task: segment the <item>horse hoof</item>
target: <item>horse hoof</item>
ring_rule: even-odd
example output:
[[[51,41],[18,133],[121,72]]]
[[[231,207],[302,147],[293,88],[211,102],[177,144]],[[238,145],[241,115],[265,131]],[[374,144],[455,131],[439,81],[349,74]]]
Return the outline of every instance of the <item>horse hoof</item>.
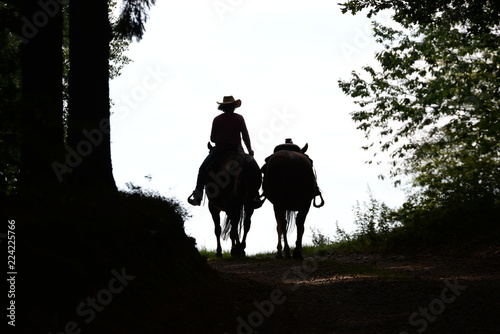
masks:
[[[246,257],[246,254],[244,250],[239,248],[233,248],[231,251],[231,256],[236,257]]]
[[[217,258],[223,258],[223,256],[221,252],[217,252],[216,255]]]
[[[275,258],[278,259],[283,259],[283,255],[281,253],[277,253],[279,254],[276,254]]]
[[[301,252],[296,250],[294,250],[293,255],[293,259],[296,260],[303,260],[304,258]]]

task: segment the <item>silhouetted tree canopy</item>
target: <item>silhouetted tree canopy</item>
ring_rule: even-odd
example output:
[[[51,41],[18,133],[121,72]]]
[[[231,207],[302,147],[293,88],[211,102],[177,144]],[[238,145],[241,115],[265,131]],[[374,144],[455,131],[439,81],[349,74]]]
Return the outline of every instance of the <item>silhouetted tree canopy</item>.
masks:
[[[403,25],[417,24],[423,26],[430,24],[440,24],[452,22],[463,27],[471,33],[488,33],[493,28],[498,25],[500,18],[500,5],[498,1],[492,0],[425,0],[415,1],[393,0],[350,0],[340,3],[343,13],[350,12],[354,14],[366,9],[369,18],[383,10],[389,9],[394,11],[393,19],[397,22]]]
[[[141,40],[145,31],[145,23],[148,18],[148,11],[152,5],[156,4],[156,0],[124,0],[123,7],[115,28],[116,34],[121,37],[130,40],[134,38]]]
[[[386,151],[390,153],[393,168],[390,175],[410,174],[421,191],[422,198],[437,205],[459,205],[475,203],[493,203],[500,198],[500,82],[499,50],[500,34],[497,5],[489,1],[424,1],[420,2],[392,1],[350,1],[344,4],[344,11],[350,10],[355,13],[367,7],[370,16],[383,9],[394,9],[394,19],[404,25],[399,29],[373,23],[373,33],[383,49],[375,55],[380,66],[365,66],[362,73],[353,72],[350,80],[340,80],[339,84],[344,93],[352,97],[359,108],[351,114],[353,119],[372,141],[364,149],[375,148],[375,154]]]

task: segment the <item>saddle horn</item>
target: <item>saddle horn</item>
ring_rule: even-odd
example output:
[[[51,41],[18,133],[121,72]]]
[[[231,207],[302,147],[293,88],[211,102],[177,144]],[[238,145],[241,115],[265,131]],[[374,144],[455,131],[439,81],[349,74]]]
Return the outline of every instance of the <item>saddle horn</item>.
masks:
[[[209,142],[207,142],[207,147],[209,150],[210,151],[215,147]]]

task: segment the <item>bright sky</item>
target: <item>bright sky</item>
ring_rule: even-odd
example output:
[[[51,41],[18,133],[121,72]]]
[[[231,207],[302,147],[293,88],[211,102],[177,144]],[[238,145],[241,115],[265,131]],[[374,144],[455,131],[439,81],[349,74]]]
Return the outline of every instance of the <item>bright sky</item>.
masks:
[[[326,203],[321,209],[312,208],[307,218],[304,239],[305,243],[311,243],[311,227],[332,238],[335,234],[335,222],[348,231],[355,229],[353,206],[368,199],[367,190],[369,185],[376,198],[391,206],[398,206],[404,199],[403,190],[393,188],[390,181],[381,181],[376,176],[387,171],[387,167],[364,164],[372,155],[359,148],[367,143],[348,114],[357,108],[340,90],[336,81],[349,78],[350,72],[368,64],[375,65],[374,54],[378,47],[371,36],[370,21],[364,16],[342,15],[336,0],[272,0],[215,0],[177,1],[159,1],[151,10],[144,39],[133,43],[127,55],[135,61],[125,67],[121,76],[111,82],[111,97],[114,102],[112,120],[112,155],[115,179],[120,189],[128,182],[158,191],[164,195],[178,198],[188,209],[192,217],[185,225],[187,234],[196,238],[199,247],[215,249],[216,243],[212,222],[206,202],[202,207],[192,207],[185,201],[194,189],[198,168],[208,152],[206,148],[213,118],[219,114],[216,103],[228,94],[242,100],[242,106],[236,111],[244,116],[249,130],[257,162],[261,165],[275,146],[290,138],[301,147],[309,142],[309,156],[313,159]],[[271,203],[267,202],[255,212],[247,241],[247,253],[275,250],[277,242],[276,224]],[[288,240],[295,245],[295,228]],[[223,250],[229,250],[230,242],[224,241]],[[379,19],[387,22],[388,16]]]

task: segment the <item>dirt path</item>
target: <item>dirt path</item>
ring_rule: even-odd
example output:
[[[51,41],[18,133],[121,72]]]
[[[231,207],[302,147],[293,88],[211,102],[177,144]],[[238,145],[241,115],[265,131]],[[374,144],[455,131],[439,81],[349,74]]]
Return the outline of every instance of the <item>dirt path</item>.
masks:
[[[216,269],[224,278],[238,286],[233,292],[239,301],[235,305],[241,315],[234,320],[234,329],[229,333],[391,333],[395,334],[418,333],[500,333],[500,246],[490,247],[471,253],[390,255],[327,254],[307,257],[302,261],[284,261],[271,258],[236,260],[209,261],[210,266]]]

